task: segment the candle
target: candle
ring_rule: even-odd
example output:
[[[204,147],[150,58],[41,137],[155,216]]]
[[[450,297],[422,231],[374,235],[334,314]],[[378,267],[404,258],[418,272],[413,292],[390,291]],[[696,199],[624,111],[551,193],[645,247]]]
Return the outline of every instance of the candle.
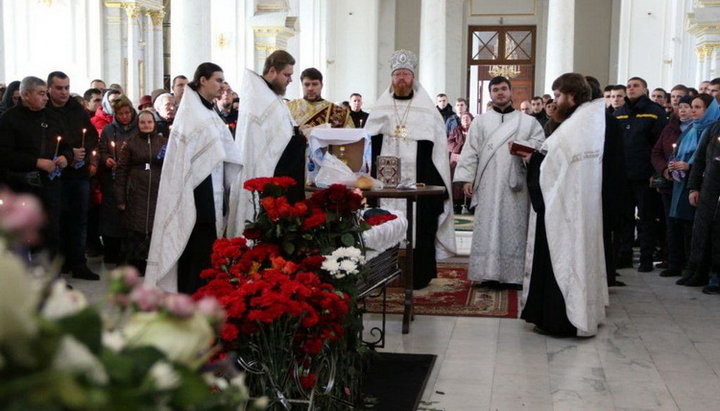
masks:
[[[114,158],[115,158],[115,143],[113,140],[111,143],[111,157]]]
[[[677,144],[673,143],[672,145],[673,151],[672,155],[674,159],[676,152]]]
[[[84,127],[82,130],[82,137],[81,148],[84,148],[84,145],[86,133],[87,130]]]
[[[59,145],[62,139],[62,137],[60,136],[58,136],[57,139],[56,147],[53,159],[58,157]]]

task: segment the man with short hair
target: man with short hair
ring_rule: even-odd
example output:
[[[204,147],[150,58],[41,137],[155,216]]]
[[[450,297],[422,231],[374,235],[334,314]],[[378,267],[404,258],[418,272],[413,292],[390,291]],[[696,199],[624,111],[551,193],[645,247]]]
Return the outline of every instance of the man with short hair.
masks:
[[[400,178],[406,182],[419,183],[444,187],[446,191],[443,196],[417,198],[415,221],[415,240],[413,246],[413,288],[418,289],[426,287],[437,274],[437,259],[446,258],[455,254],[454,216],[452,203],[449,158],[445,125],[437,111],[430,96],[416,79],[417,57],[413,52],[406,50],[396,50],[391,57],[391,84],[379,97],[370,114],[365,128],[372,136],[372,155],[373,171],[376,175],[384,171],[378,169],[378,156],[389,156],[400,158]],[[405,210],[405,202],[401,200],[381,200],[381,205],[394,209]]]
[[[688,95],[689,91],[687,87],[683,84],[679,84],[674,86],[671,90],[670,94],[670,98],[673,109],[676,114],[677,112],[679,103],[681,98]]]
[[[661,106],[662,107],[664,107],[666,100],[667,92],[662,88],[657,88],[652,91],[652,92],[650,96],[650,99]]]
[[[493,105],[492,109],[476,118],[472,123],[455,172],[454,181],[464,183],[465,196],[472,198],[471,208],[475,207],[475,219],[468,271],[468,279],[494,286],[499,283],[517,287],[522,284],[524,271],[529,209],[528,189],[525,180],[525,167],[521,158],[510,153],[507,145],[514,142],[536,149],[540,147],[545,139],[543,129],[538,121],[513,109],[511,99],[512,95],[510,79],[499,76],[491,79],[488,86]]]
[[[100,106],[102,101],[102,91],[96,88],[90,88],[84,92],[83,97],[87,103],[86,111],[89,117],[92,117]]]
[[[64,119],[65,129],[63,140],[72,147],[74,160],[62,173],[62,192],[61,231],[65,236],[60,248],[65,259],[62,272],[70,272],[74,278],[90,280],[99,280],[99,276],[88,268],[85,255],[87,235],[90,182],[90,175],[89,168],[91,160],[89,154],[96,149],[98,142],[98,135],[84,107],[79,104],[76,100],[70,97],[70,79],[64,72],[54,71],[49,74],[47,79],[49,99],[46,110],[56,112],[58,116]]]
[[[617,110],[625,104],[626,91],[626,87],[623,85],[615,85],[611,91],[611,104],[613,112]]]
[[[625,147],[625,162],[628,181],[624,191],[621,218],[623,231],[618,252],[618,267],[632,266],[632,249],[634,241],[635,208],[637,207],[638,213],[637,229],[640,246],[640,264],[637,272],[649,272],[653,270],[653,256],[655,248],[655,220],[658,214],[659,199],[657,191],[649,186],[649,181],[654,173],[650,158],[651,151],[667,122],[667,118],[664,109],[651,101],[647,94],[647,84],[643,78],[633,77],[627,81],[627,95],[624,105],[615,111],[614,115],[620,121]]]
[[[607,85],[603,90],[603,96],[605,103],[606,109],[608,109],[609,110],[612,106],[611,92],[614,85]]]
[[[175,101],[175,96],[169,93],[163,93],[156,97],[153,105],[157,131],[166,137],[170,137],[170,128],[174,120],[177,108]]]
[[[707,90],[708,94],[709,94],[715,98],[720,102],[720,77],[717,77],[710,81],[710,83]]]
[[[530,115],[532,114],[531,108],[531,104],[529,100],[525,100],[521,102],[520,107],[520,111],[525,114]]]
[[[233,105],[233,92],[229,84],[225,81],[224,87],[219,98],[215,102],[215,110],[221,118],[228,126],[231,132],[234,136],[238,115],[238,111],[232,107]]]
[[[99,79],[94,79],[96,80],[92,80],[90,84],[90,88],[94,88],[100,90],[101,92],[106,89],[107,89],[106,84],[103,80]]]
[[[446,129],[448,136],[451,131],[459,125],[460,125],[460,119],[462,115],[468,111],[468,101],[464,98],[457,98],[455,105],[456,114],[453,114],[450,118],[446,120]]]
[[[707,94],[707,90],[709,85],[710,85],[710,81],[706,80],[700,83],[697,90],[698,92],[698,94]]]
[[[436,96],[436,107],[442,116],[445,123],[451,116],[455,114],[451,105],[449,106],[448,97],[445,93],[441,93]]]
[[[353,128],[354,126],[348,110],[322,98],[323,78],[322,73],[318,70],[314,68],[308,68],[303,71],[300,76],[303,94],[303,98],[291,100],[287,104],[291,114],[298,125],[307,136],[312,128],[323,125],[328,125],[333,128]]]
[[[536,217],[533,245],[529,246],[532,261],[530,277],[526,277],[523,293],[524,307],[520,317],[536,325],[536,332],[558,336],[594,336],[605,317],[605,308],[610,302],[606,283],[603,243],[602,195],[605,109],[603,100],[591,101],[591,88],[580,73],[565,73],[555,80],[552,86],[558,107],[552,118],[559,125],[545,143],[542,151],[524,156],[528,161],[528,182],[532,204]]]
[[[294,121],[283,98],[294,71],[295,59],[286,50],[276,50],[265,59],[262,76],[246,68],[238,94],[240,99],[235,144],[240,147],[242,155],[240,182],[259,177],[288,176],[295,180],[296,184],[288,189],[287,196],[290,203],[304,199],[306,140]],[[239,236],[244,232],[245,221],[253,219],[257,204],[251,192],[241,188],[230,192],[228,237]]]
[[[531,107],[531,111],[530,115],[536,118],[543,128],[548,121],[548,118],[545,112],[544,107],[544,103],[542,97],[538,96],[534,96],[530,101]]]
[[[350,97],[350,115],[354,124],[355,128],[363,128],[366,122],[369,115],[368,113],[362,110],[362,103],[363,105],[362,96],[358,93],[353,93]]]
[[[182,75],[178,75],[173,78],[171,90],[175,98],[175,104],[179,107],[185,88],[188,82],[187,76]]]
[[[4,113],[0,120],[0,181],[14,191],[32,193],[40,198],[46,215],[47,221],[42,233],[45,248],[49,253],[51,258],[55,256],[60,243],[60,218],[62,206],[62,181],[55,173],[57,168],[64,169],[73,159],[73,150],[64,138],[58,142],[57,137],[66,135],[63,119],[53,110],[46,108],[48,98],[46,82],[36,77],[24,77],[20,84],[21,101]]]

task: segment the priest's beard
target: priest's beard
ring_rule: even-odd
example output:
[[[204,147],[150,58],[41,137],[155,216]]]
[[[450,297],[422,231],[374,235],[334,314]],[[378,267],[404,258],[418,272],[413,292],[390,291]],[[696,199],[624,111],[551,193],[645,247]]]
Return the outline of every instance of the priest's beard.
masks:
[[[398,96],[403,96],[401,97],[409,96],[412,90],[412,82],[405,82],[404,80],[400,80],[398,81],[393,83],[393,90],[395,95]]]
[[[279,78],[279,75],[277,78],[271,81],[270,82],[271,85],[276,94],[283,96],[285,95],[286,91],[287,84],[283,84]]]
[[[567,119],[574,111],[576,106],[566,101],[561,101],[563,102],[557,103],[557,108],[553,113],[551,117],[555,122],[561,123]]]

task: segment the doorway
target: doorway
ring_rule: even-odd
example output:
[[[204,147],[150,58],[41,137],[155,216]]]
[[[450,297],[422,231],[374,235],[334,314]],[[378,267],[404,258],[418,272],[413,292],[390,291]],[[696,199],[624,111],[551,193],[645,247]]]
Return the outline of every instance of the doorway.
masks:
[[[484,113],[490,101],[488,86],[489,81],[494,77],[500,75],[508,78],[512,85],[512,95],[513,107],[518,109],[521,102],[532,98],[534,89],[536,26],[470,26],[468,38],[468,80],[467,91],[470,112],[476,114]]]

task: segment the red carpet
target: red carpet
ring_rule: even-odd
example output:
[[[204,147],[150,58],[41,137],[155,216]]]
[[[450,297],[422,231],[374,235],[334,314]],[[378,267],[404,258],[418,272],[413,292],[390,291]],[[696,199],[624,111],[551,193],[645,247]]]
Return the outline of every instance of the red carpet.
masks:
[[[498,290],[483,288],[474,288],[471,281],[467,280],[467,266],[458,264],[438,264],[438,278],[433,279],[429,286],[422,290],[415,290],[414,295],[414,302],[415,314],[424,315],[518,318],[518,290]],[[396,287],[388,287],[387,292],[387,313],[400,315],[403,311],[403,302],[404,294],[403,289]],[[382,313],[382,296],[366,299],[367,312],[374,313]]]

